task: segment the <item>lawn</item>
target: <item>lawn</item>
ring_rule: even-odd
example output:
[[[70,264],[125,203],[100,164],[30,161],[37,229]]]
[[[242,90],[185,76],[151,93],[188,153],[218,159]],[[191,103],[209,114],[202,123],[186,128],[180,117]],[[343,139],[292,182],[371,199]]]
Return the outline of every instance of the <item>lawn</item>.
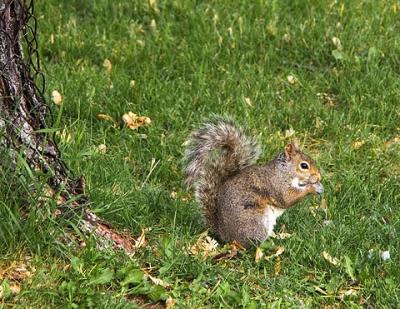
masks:
[[[93,240],[87,239],[85,247],[68,244],[61,235],[66,226],[70,230],[74,223],[52,217],[53,201],[19,219],[27,200],[36,205],[41,201],[25,184],[30,180],[1,171],[2,184],[12,179],[21,183],[17,192],[3,185],[0,209],[0,307],[65,307],[126,308],[150,304],[155,308],[164,306],[180,308],[339,307],[393,308],[400,305],[400,192],[400,4],[396,1],[208,1],[176,0],[123,1],[37,0],[35,10],[39,28],[39,48],[46,79],[46,98],[53,115],[58,143],[64,159],[75,176],[84,175],[93,210],[121,230],[125,229],[137,237],[144,231],[145,240],[130,257],[118,252],[97,250]],[[206,229],[193,194],[182,185],[182,156],[187,136],[201,121],[214,113],[230,115],[252,135],[256,136],[263,149],[261,163],[272,159],[292,138],[298,138],[302,146],[319,164],[325,188],[324,196],[309,198],[288,211],[279,219],[275,231],[282,236],[267,240],[260,248],[264,256],[256,261],[256,249],[252,248],[231,259],[217,260],[191,250]],[[122,116],[129,111],[152,119],[150,124],[133,130],[123,125]],[[55,105],[50,96],[55,89],[62,95],[62,104]],[[100,119],[98,114],[109,115],[114,120]],[[219,244],[217,253],[230,249]],[[279,256],[270,256],[285,249]]]

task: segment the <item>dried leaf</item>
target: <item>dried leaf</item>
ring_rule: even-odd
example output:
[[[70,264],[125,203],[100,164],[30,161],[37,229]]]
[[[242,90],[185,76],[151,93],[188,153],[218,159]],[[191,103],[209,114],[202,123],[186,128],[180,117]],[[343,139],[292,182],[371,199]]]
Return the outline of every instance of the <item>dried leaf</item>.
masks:
[[[110,116],[106,114],[98,114],[97,117],[97,119],[102,120],[113,122],[115,122],[113,118]]]
[[[315,290],[324,295],[328,295],[328,293],[324,290],[318,286],[314,286]]]
[[[17,294],[20,293],[21,289],[20,285],[16,283],[12,283],[10,286],[10,289],[13,294]]]
[[[155,20],[153,18],[150,23],[149,28],[152,33],[155,33],[157,30],[157,25]]]
[[[274,273],[276,276],[280,274],[281,270],[281,257],[279,256],[277,256],[274,267]]]
[[[383,144],[383,149],[385,150],[391,147],[392,145],[400,143],[400,136],[396,136],[387,141]]]
[[[109,59],[105,59],[103,62],[103,66],[109,74],[110,72],[111,74],[112,68],[112,64],[110,60]]]
[[[255,262],[258,263],[264,255],[264,253],[263,253],[261,248],[259,247],[257,247],[256,250],[255,258]]]
[[[328,252],[324,251],[323,250],[322,255],[329,263],[330,263],[335,266],[336,266],[340,263],[338,259],[334,257],[331,256]]]
[[[233,240],[232,244],[231,242],[231,246],[234,250],[235,249],[239,251],[246,251],[246,249],[242,244],[235,240]]]
[[[150,229],[148,228],[146,228],[141,230],[141,234],[138,238],[134,240],[135,246],[134,244],[134,248],[137,248],[135,249],[142,247],[146,242],[145,237],[145,233],[149,231]]]
[[[335,95],[331,93],[317,93],[317,97],[321,100],[322,100],[324,104],[330,107],[336,107],[339,103],[336,95]]]
[[[105,154],[107,150],[107,146],[104,144],[100,144],[97,148],[99,152],[99,153],[104,154]]]
[[[293,75],[288,75],[287,78],[287,82],[288,80],[289,84],[293,84],[292,85],[296,83],[297,81]]]
[[[166,300],[166,305],[165,309],[171,309],[175,306],[176,302],[176,300],[175,300],[170,297]]]
[[[250,98],[246,97],[245,96],[244,100],[247,105],[253,107],[253,104]]]
[[[340,39],[336,37],[333,37],[332,40],[333,45],[335,46],[337,50],[341,51],[343,49]]]
[[[365,143],[365,141],[359,140],[352,143],[352,148],[355,150],[357,150],[361,148]]]
[[[357,295],[357,290],[353,288],[349,288],[351,289],[344,290],[340,290],[338,293],[338,298],[342,300],[347,296],[352,296]]]
[[[149,6],[153,11],[158,13],[159,11],[158,7],[157,2],[156,0],[148,0],[148,4]]]
[[[207,259],[208,256],[215,256],[217,253],[218,242],[209,236],[208,235],[208,231],[207,231],[203,233],[202,233],[196,242],[190,249],[190,253],[193,255],[200,255],[204,258],[202,259]]]
[[[271,260],[273,258],[280,256],[285,250],[286,249],[282,246],[278,246],[275,250],[275,253],[271,255],[267,256],[266,255],[264,259],[267,261]]]
[[[158,285],[165,287],[169,287],[172,286],[168,283],[167,283],[161,279],[154,277],[149,274],[145,274],[146,278],[147,276],[153,284]]]
[[[213,259],[216,261],[229,260],[237,256],[242,252],[246,250],[240,243],[235,240],[229,245],[229,250],[216,255]]]
[[[385,251],[381,252],[381,257],[383,261],[386,261],[390,259],[390,252],[388,251]]]
[[[293,128],[289,128],[291,129],[285,130],[285,138],[288,138],[293,136],[293,134],[294,136],[296,132],[295,131]]]
[[[127,112],[129,113],[125,113],[122,118],[125,123],[130,129],[134,130],[142,126],[147,125],[151,123],[151,119],[149,117],[143,116],[139,116],[131,112]]]
[[[51,94],[51,98],[54,104],[58,105],[59,107],[62,103],[62,101],[63,99],[61,95],[57,90],[53,90]]]
[[[4,293],[8,293],[10,292],[14,294],[18,294],[21,290],[20,285],[21,287],[22,282],[26,281],[30,282],[34,272],[36,271],[34,267],[30,266],[29,264],[30,257],[28,256],[22,261],[13,261],[8,265],[3,265],[0,268],[0,282],[5,279],[9,282],[9,292],[3,290],[3,288],[0,284],[0,300],[4,295]]]
[[[278,232],[280,233],[275,234],[277,233],[273,233],[270,237],[272,238],[279,239],[284,239],[289,238],[293,235],[292,234],[284,232]]]
[[[227,251],[216,255],[212,258],[214,259],[212,260],[219,261],[229,260],[236,256],[240,253],[240,251],[236,249],[231,249]]]

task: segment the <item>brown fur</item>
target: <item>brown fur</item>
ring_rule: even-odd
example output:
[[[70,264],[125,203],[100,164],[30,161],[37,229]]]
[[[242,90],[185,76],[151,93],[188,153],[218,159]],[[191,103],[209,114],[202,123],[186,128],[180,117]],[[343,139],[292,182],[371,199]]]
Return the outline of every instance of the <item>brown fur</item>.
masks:
[[[308,156],[299,150],[296,143],[291,143],[287,145],[282,153],[265,165],[260,166],[252,164],[258,157],[258,149],[253,140],[245,136],[242,129],[236,127],[232,121],[224,119],[218,119],[204,125],[192,134],[186,153],[186,183],[195,187],[196,197],[200,203],[208,226],[224,241],[228,242],[235,240],[247,246],[254,242],[264,241],[272,230],[275,221],[274,212],[280,212],[290,207],[310,194],[321,193],[323,188],[320,182],[320,174],[313,160]],[[301,162],[306,162],[309,167],[305,170],[300,167]],[[221,151],[213,155],[213,151],[217,151]],[[267,226],[272,223],[272,227]]]

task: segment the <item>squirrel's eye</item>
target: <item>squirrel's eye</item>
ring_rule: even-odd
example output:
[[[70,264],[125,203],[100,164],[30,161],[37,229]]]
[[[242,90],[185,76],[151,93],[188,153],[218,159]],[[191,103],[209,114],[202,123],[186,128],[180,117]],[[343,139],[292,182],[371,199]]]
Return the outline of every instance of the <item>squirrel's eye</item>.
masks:
[[[300,165],[301,169],[308,169],[309,167],[308,163],[306,162],[301,162]]]

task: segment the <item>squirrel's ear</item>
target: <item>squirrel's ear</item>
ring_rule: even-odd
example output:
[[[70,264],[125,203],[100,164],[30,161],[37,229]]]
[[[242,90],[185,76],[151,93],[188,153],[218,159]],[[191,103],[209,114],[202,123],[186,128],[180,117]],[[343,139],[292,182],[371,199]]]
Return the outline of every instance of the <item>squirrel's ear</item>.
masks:
[[[287,161],[290,161],[294,155],[298,150],[298,143],[297,141],[293,141],[285,146],[285,157]]]
[[[297,138],[295,139],[291,142],[292,145],[293,143],[293,145],[295,149],[295,150],[299,150],[299,146],[300,144],[298,139]]]

